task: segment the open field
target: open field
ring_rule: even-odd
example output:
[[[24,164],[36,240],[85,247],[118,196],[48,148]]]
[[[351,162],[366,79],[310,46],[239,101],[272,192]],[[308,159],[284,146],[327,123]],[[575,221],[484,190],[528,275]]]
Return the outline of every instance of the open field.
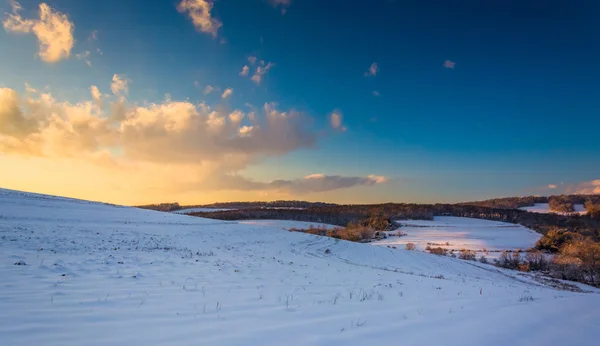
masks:
[[[491,266],[418,252],[349,242],[282,230],[279,224],[227,222],[75,200],[0,190],[0,333],[3,345],[192,345],[385,345],[430,345],[434,336],[443,345],[596,345],[599,337],[597,322],[600,317],[600,296],[594,288],[578,285],[591,293],[560,291],[538,282],[530,275],[499,269]],[[498,226],[498,232],[486,237],[480,225],[466,224],[480,242],[475,245],[520,246],[534,238],[525,230]],[[438,227],[437,233],[453,227]],[[501,232],[516,235],[501,238]]]

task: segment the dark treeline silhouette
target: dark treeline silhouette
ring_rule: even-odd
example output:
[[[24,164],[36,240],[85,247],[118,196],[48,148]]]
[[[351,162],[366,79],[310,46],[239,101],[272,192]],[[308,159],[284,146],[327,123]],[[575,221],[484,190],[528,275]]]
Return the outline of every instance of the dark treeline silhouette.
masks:
[[[551,211],[567,213],[574,211],[574,205],[577,204],[585,205],[589,203],[594,204],[600,204],[600,195],[590,195],[574,194],[572,195],[535,196],[498,198],[489,200],[459,203],[462,205],[474,205],[493,208],[510,209],[516,209],[524,207],[532,206],[537,203],[548,203]]]
[[[290,200],[279,200],[277,201],[263,202],[259,201],[251,202],[229,202],[215,203],[201,206],[203,207],[212,208],[244,209],[249,208],[308,208],[312,207],[335,206],[336,204],[327,203],[321,202],[313,202]]]
[[[225,202],[200,205],[181,205],[177,202],[173,203],[164,203],[135,206],[139,208],[167,212],[193,208],[213,208],[236,209],[247,209],[270,208],[278,208],[301,209],[314,207],[333,206],[337,206],[335,204],[320,202],[294,201],[296,200],[286,201],[282,200],[278,201],[265,202],[263,201],[247,202]]]
[[[286,209],[250,209],[195,213],[190,215],[225,220],[272,219],[294,220],[345,226],[350,222],[359,223],[368,223],[370,219],[387,220],[387,222],[374,222],[371,226],[377,230],[386,230],[393,226],[393,220],[414,219],[432,220],[434,216],[451,216],[475,218],[519,224],[532,229],[542,234],[546,234],[551,230],[559,228],[593,238],[597,242],[600,238],[600,218],[590,215],[565,215],[550,213],[533,213],[517,209],[490,208],[482,206],[462,204],[397,204],[392,203],[377,205],[345,205],[321,207],[314,207],[300,210]]]
[[[176,202],[173,203],[166,203],[154,204],[135,206],[138,208],[154,210],[158,211],[169,212],[184,209]]]

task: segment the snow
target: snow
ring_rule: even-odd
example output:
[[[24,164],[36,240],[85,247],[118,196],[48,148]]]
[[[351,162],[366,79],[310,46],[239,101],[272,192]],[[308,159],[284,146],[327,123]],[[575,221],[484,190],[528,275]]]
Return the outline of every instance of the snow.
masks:
[[[420,220],[398,221],[402,225],[397,231],[403,232],[407,236],[397,237],[390,237],[371,244],[378,245],[404,247],[406,243],[415,243],[417,250],[424,250],[426,246],[440,247],[452,250],[458,250],[465,249],[482,252],[487,251],[486,257],[498,257],[503,250],[527,249],[533,247],[542,236],[532,230],[522,226],[513,224],[479,219],[456,217],[442,216],[434,217],[434,221]]]
[[[211,208],[200,207],[196,208],[189,208],[173,211],[172,212],[172,213],[179,214],[185,214],[197,212],[211,212],[226,211],[231,210],[233,209],[217,208]]]
[[[587,287],[592,293],[560,291],[535,281],[532,276],[499,269],[491,266],[418,252],[349,242],[278,229],[281,225],[216,221],[181,215],[10,191],[0,190],[0,337],[2,345],[342,345],[430,345],[432,341],[446,345],[596,345],[599,337],[600,297],[597,290]],[[14,265],[22,260],[27,265]]]
[[[523,207],[519,209],[523,210],[536,213],[555,213],[564,215],[567,214],[574,214],[572,213],[564,213],[551,211],[548,203],[537,203],[533,206]],[[576,214],[584,215],[587,212],[584,205],[582,204],[574,204],[573,206]]]
[[[340,226],[337,226],[328,224],[311,222],[307,222],[288,220],[244,220],[238,222],[241,224],[259,226],[263,227],[267,227],[280,230],[289,230],[293,228],[300,230],[305,229],[312,227],[324,227],[328,229],[332,229]]]

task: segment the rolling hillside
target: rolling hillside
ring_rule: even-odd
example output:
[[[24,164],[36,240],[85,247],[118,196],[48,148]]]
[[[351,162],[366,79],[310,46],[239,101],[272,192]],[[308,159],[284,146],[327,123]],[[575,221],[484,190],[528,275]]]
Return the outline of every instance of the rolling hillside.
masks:
[[[220,345],[430,345],[433,341],[445,345],[597,345],[599,337],[597,322],[600,317],[600,295],[590,287],[578,286],[589,293],[558,290],[536,281],[533,277],[473,262],[366,244],[354,243],[283,230],[276,225],[230,222],[5,190],[0,190],[0,312],[0,334],[3,345],[189,345],[193,344]]]

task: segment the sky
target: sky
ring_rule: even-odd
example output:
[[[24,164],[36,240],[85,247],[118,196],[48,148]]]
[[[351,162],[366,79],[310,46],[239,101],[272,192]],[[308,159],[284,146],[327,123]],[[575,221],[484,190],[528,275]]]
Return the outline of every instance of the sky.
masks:
[[[101,2],[70,0],[0,0],[0,77],[0,187],[124,204],[171,202],[201,204],[222,201],[291,199],[345,203],[414,202],[457,202],[505,196],[544,195],[567,193],[600,193],[600,40],[599,1],[470,1],[216,0],[105,0]]]

